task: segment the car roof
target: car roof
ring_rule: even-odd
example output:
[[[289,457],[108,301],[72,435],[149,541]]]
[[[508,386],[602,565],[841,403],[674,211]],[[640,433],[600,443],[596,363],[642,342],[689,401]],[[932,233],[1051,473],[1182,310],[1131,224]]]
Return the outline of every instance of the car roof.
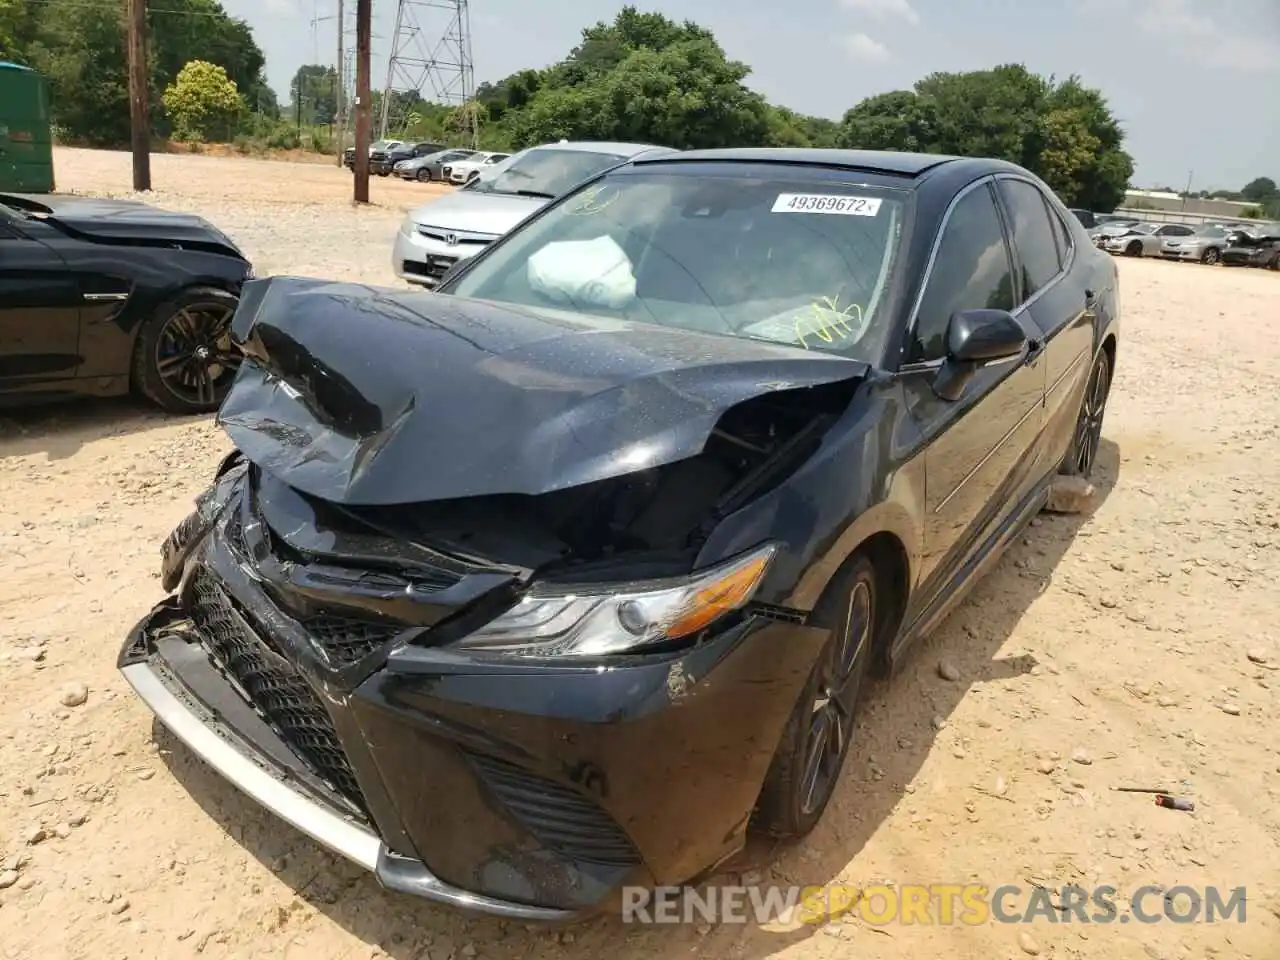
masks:
[[[669,149],[657,145],[637,143],[604,141],[565,141],[561,142],[539,144],[529,150],[554,149],[601,153],[614,155],[631,156],[651,150],[660,149]]]
[[[982,165],[997,169],[1018,169],[1002,161],[973,158],[963,158],[947,155],[889,151],[801,148],[725,148],[682,151],[674,154],[635,161],[639,163],[661,162],[724,161],[752,163],[785,163],[842,168],[907,177],[917,177],[935,168],[950,164]]]

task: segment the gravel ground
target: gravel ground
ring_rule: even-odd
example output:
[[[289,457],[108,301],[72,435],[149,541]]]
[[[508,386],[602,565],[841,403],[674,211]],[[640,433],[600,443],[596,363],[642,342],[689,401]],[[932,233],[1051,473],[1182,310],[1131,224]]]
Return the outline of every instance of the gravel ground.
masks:
[[[228,443],[207,419],[168,419],[129,402],[85,404],[0,419],[0,718],[0,950],[5,958],[459,958],[768,958],[1064,957],[1132,960],[1215,957],[1280,958],[1280,752],[1276,741],[1280,655],[1280,399],[1277,389],[1280,278],[1266,272],[1123,260],[1125,325],[1102,459],[1099,507],[1091,519],[1045,515],[893,680],[874,691],[840,789],[822,824],[804,844],[751,867],[773,883],[933,884],[1112,885],[1124,896],[1146,884],[1248,886],[1247,922],[1086,925],[1041,918],[1027,924],[870,924],[856,911],[826,926],[627,927],[609,917],[560,933],[465,916],[387,893],[238,795],[156,727],[113,668],[121,637],[158,597],[157,544],[182,516]],[[350,175],[324,166],[184,156],[155,157],[156,204],[202,212],[241,242],[263,273],[284,271],[389,283],[389,242],[402,211],[429,193],[415,185],[375,181],[373,208],[349,206]],[[130,170],[125,154],[59,151],[59,182],[76,192],[124,195]],[[1148,796],[1112,792],[1115,785],[1180,782],[1198,806],[1192,814],[1157,808]]]

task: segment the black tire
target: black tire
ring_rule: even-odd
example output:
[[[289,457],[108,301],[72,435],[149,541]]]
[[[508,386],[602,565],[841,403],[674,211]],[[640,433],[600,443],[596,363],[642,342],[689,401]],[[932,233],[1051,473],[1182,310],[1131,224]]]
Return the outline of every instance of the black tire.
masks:
[[[1106,405],[1112,380],[1111,362],[1108,353],[1104,350],[1099,352],[1092,369],[1082,398],[1070,449],[1060,471],[1063,474],[1090,479],[1095,468]]]
[[[1221,252],[1215,247],[1208,247],[1202,255],[1201,262],[1206,265],[1217,265],[1221,260]]]
[[[787,723],[765,779],[752,819],[752,828],[777,839],[795,840],[809,833],[819,821],[837,785],[854,734],[857,709],[875,647],[878,610],[875,570],[864,554],[855,554],[828,588],[813,613],[813,623],[832,629],[832,636],[820,654]],[[825,740],[819,726],[826,730]]]
[[[1278,254],[1269,261],[1268,268],[1273,271],[1280,271],[1280,254]]]
[[[230,341],[230,325],[239,298],[225,291],[207,287],[194,287],[185,290],[159,306],[141,328],[135,341],[132,366],[132,387],[146,398],[168,412],[179,414],[213,413],[221,404],[239,367],[239,358]]]
[[[424,168],[419,168],[416,172],[415,177],[418,182],[428,182],[433,179],[429,170]]]
[[[1129,256],[1134,256],[1141,257],[1143,252],[1143,248],[1140,241],[1133,241],[1125,248],[1125,254]]]

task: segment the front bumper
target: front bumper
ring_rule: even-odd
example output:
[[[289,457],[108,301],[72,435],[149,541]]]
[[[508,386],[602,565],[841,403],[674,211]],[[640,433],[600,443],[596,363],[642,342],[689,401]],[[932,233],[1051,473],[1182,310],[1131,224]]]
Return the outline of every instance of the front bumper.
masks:
[[[164,725],[231,783],[318,842],[375,874],[385,887],[461,908],[515,918],[556,921],[611,908],[627,885],[681,884],[740,850],[756,797],[790,711],[827,634],[821,629],[750,617],[685,653],[631,658],[607,667],[477,660],[443,646],[407,645],[396,637],[360,657],[325,666],[324,652],[333,642],[273,598],[288,595],[289,583],[275,582],[236,546],[232,517],[224,516],[186,556],[179,594],[160,603],[130,634],[119,657],[121,673]]]
[[[374,874],[385,888],[473,911],[532,921],[557,921],[574,917],[574,911],[510,902],[459,889],[435,877],[420,860],[395,854],[372,828],[337,805],[331,792],[309,772],[290,748],[220,674],[200,647],[167,627],[184,616],[174,597],[160,603],[131,631],[118,660],[120,672],[138,696],[169,731],[226,780],[268,810],[330,850]]]
[[[400,279],[431,288],[437,285],[446,272],[456,263],[476,255],[497,238],[489,235],[447,231],[429,226],[420,226],[411,234],[406,234],[402,229],[397,232],[393,247],[392,262],[393,270]]]

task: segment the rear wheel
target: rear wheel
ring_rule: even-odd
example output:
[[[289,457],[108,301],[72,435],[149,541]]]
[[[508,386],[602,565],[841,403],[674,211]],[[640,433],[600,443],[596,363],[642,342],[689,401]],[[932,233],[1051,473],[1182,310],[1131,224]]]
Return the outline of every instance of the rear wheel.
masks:
[[[1210,247],[1206,249],[1201,258],[1201,262],[1207,265],[1215,265],[1219,263],[1221,259],[1221,252],[1215,247]]]
[[[420,182],[427,182],[432,179],[430,171],[424,168],[419,168],[416,172],[416,180]]]
[[[872,564],[865,555],[857,554],[836,579],[813,612],[813,623],[831,630],[831,636],[821,652],[787,724],[765,780],[753,818],[754,828],[779,839],[799,839],[814,828],[832,797],[854,736],[856,708],[873,652],[877,607],[876,577]]]
[[[1064,474],[1078,476],[1088,479],[1094,471],[1111,380],[1111,363],[1108,355],[1104,349],[1099,354],[1092,369],[1081,404],[1070,450],[1061,470]]]
[[[239,367],[240,358],[230,340],[231,323],[238,300],[234,295],[214,288],[197,287],[186,290],[160,306],[144,324],[135,341],[132,376],[134,387],[147,398],[167,411],[182,414],[204,413],[216,410],[224,399]]]

